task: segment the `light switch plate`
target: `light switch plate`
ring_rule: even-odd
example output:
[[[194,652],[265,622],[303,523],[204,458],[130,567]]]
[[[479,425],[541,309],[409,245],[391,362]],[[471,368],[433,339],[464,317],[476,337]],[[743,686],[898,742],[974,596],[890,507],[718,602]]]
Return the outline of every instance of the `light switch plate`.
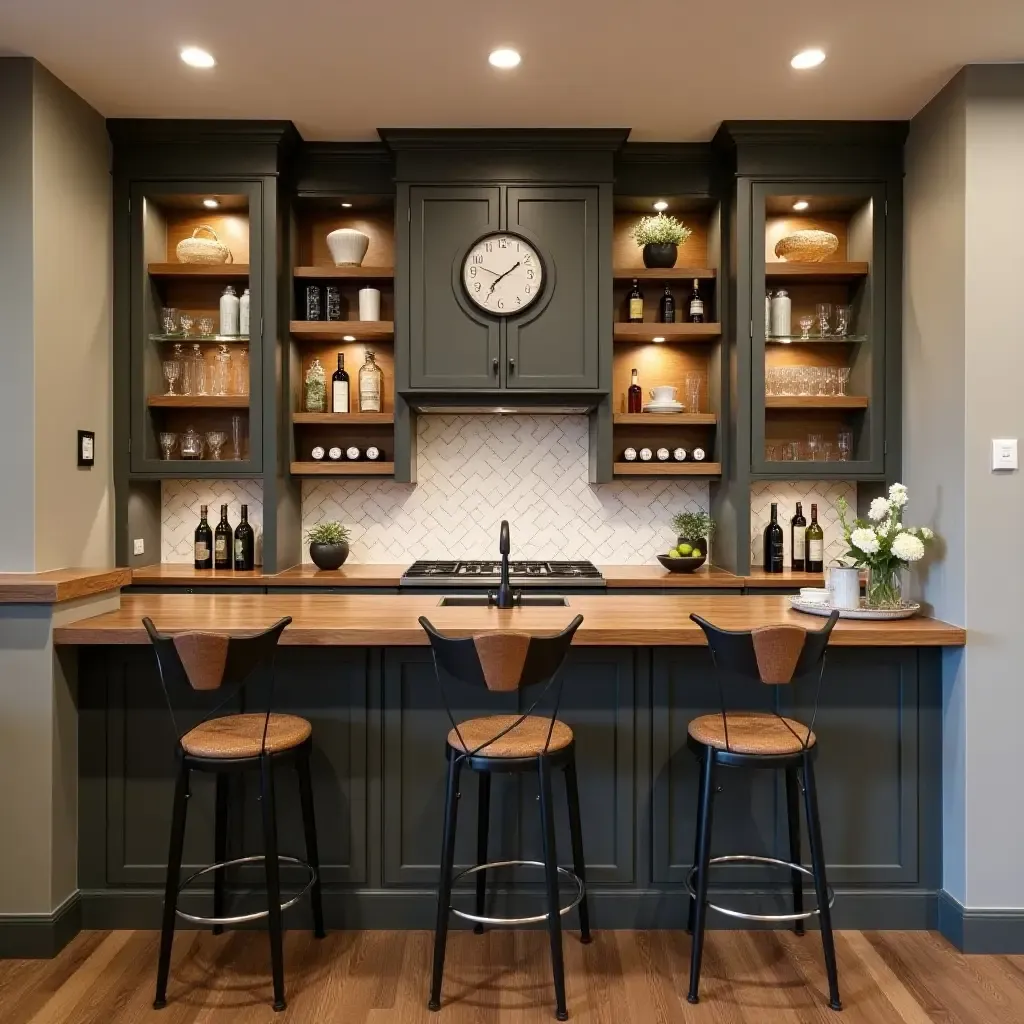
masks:
[[[992,470],[1018,470],[1018,443],[1017,438],[1011,439],[992,439]]]
[[[144,539],[140,538],[135,538],[133,544],[134,555],[138,556],[144,554]]]

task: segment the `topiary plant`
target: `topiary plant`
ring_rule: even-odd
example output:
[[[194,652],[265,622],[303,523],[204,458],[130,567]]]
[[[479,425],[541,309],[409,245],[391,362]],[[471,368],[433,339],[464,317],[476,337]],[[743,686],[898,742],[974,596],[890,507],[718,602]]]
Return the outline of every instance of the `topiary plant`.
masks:
[[[697,512],[683,512],[673,515],[671,522],[673,528],[680,537],[689,540],[711,539],[715,530],[716,525],[709,513],[702,510]]]

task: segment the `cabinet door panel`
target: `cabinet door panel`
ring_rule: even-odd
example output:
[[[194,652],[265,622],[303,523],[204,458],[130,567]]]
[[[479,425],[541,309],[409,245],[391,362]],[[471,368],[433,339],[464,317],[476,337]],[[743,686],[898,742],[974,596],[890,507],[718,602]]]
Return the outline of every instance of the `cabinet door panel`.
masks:
[[[506,361],[506,387],[559,389],[594,388],[598,386],[598,295],[599,277],[598,190],[594,188],[508,188],[507,193],[507,222],[510,230],[518,231],[540,247],[548,279],[542,299],[523,318],[509,319],[507,326]]]
[[[499,227],[499,188],[466,188],[416,187],[411,189],[409,338],[411,367],[410,383],[413,388],[472,389],[492,389],[498,387],[499,323],[472,313],[461,291],[461,261],[472,243],[483,234]]]

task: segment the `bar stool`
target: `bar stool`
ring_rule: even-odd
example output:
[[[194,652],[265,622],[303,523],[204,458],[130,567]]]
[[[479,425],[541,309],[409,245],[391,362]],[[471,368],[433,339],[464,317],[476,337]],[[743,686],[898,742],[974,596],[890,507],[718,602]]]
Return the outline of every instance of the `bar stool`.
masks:
[[[589,943],[590,937],[573,731],[557,717],[563,684],[560,674],[573,637],[583,619],[578,614],[563,632],[552,636],[537,637],[515,632],[496,632],[458,639],[442,636],[424,616],[418,620],[430,639],[440,692],[452,726],[445,743],[448,768],[437,919],[429,1010],[439,1011],[449,917],[450,913],[474,923],[478,935],[485,925],[519,926],[546,921],[549,933],[558,1020],[567,1020],[560,918],[578,905],[582,943]],[[541,827],[544,862],[507,860],[487,863],[491,773],[537,772],[539,777]],[[519,865],[545,869],[547,912],[531,917],[505,918],[484,916],[486,870]],[[461,682],[502,694],[540,686],[540,691],[523,714],[486,716],[456,723],[443,683],[442,670]],[[477,863],[453,876],[460,774],[464,764],[479,774]],[[551,778],[555,767],[565,772],[573,863],[573,872],[558,866],[555,837]],[[459,877],[476,875],[475,913],[467,913],[451,906],[452,887]],[[559,872],[577,887],[575,896],[565,907],[559,905],[558,878]],[[532,714],[550,690],[554,692],[551,716]]]
[[[688,930],[693,936],[688,1001],[697,1004],[707,907],[738,919],[766,922],[793,922],[797,935],[803,935],[803,921],[819,915],[831,1009],[841,1010],[830,910],[835,898],[827,883],[814,769],[818,746],[813,727],[817,709],[828,641],[839,614],[834,611],[822,629],[810,632],[792,625],[769,626],[748,631],[724,631],[696,615],[690,616],[705,632],[712,656],[722,713],[700,716],[689,723],[687,743],[701,763],[694,864],[686,879],[690,896]],[[719,766],[785,771],[790,852],[790,861],[751,855],[710,856],[716,772]],[[746,913],[707,902],[710,867],[737,863],[764,864],[790,868],[794,913],[769,916]],[[818,680],[810,726],[774,713],[729,712],[726,707],[722,676],[772,685],[785,685],[817,672]],[[812,869],[802,866],[798,792],[802,778]],[[812,877],[818,906],[813,911],[803,911],[802,877]]]
[[[310,892],[316,938],[324,937],[320,875],[310,768],[312,730],[309,721],[293,715],[272,713],[274,657],[280,635],[292,620],[288,616],[264,632],[251,637],[233,638],[221,634],[198,632],[160,635],[149,618],[142,619],[156,652],[160,679],[177,739],[177,770],[154,1009],[166,1007],[166,992],[176,916],[193,923],[212,926],[215,935],[225,927],[268,918],[275,1011],[285,1010],[282,941],[282,913]],[[226,860],[229,774],[259,769],[265,854]],[[216,773],[214,863],[195,872],[179,885],[191,775],[192,771]],[[278,854],[274,770],[282,764],[294,764],[298,777],[307,861]],[[230,917],[224,916],[226,868],[257,863],[264,864],[268,909]],[[182,734],[177,725],[168,685],[183,675],[195,691],[214,691],[228,685],[232,691],[201,723]],[[269,688],[266,712],[217,715],[235,696],[242,696],[259,669],[267,669]],[[213,916],[205,917],[178,910],[178,895],[193,881],[212,872],[214,876]],[[300,893],[281,903],[279,864],[296,864],[308,873],[308,880]]]

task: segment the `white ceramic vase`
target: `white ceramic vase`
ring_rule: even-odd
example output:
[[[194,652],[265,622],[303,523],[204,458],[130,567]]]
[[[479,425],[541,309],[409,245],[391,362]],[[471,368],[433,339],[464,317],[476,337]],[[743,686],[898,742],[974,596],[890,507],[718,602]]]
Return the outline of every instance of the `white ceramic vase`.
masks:
[[[336,266],[360,266],[365,255],[369,244],[369,237],[361,231],[349,228],[340,228],[328,233],[326,240]]]

